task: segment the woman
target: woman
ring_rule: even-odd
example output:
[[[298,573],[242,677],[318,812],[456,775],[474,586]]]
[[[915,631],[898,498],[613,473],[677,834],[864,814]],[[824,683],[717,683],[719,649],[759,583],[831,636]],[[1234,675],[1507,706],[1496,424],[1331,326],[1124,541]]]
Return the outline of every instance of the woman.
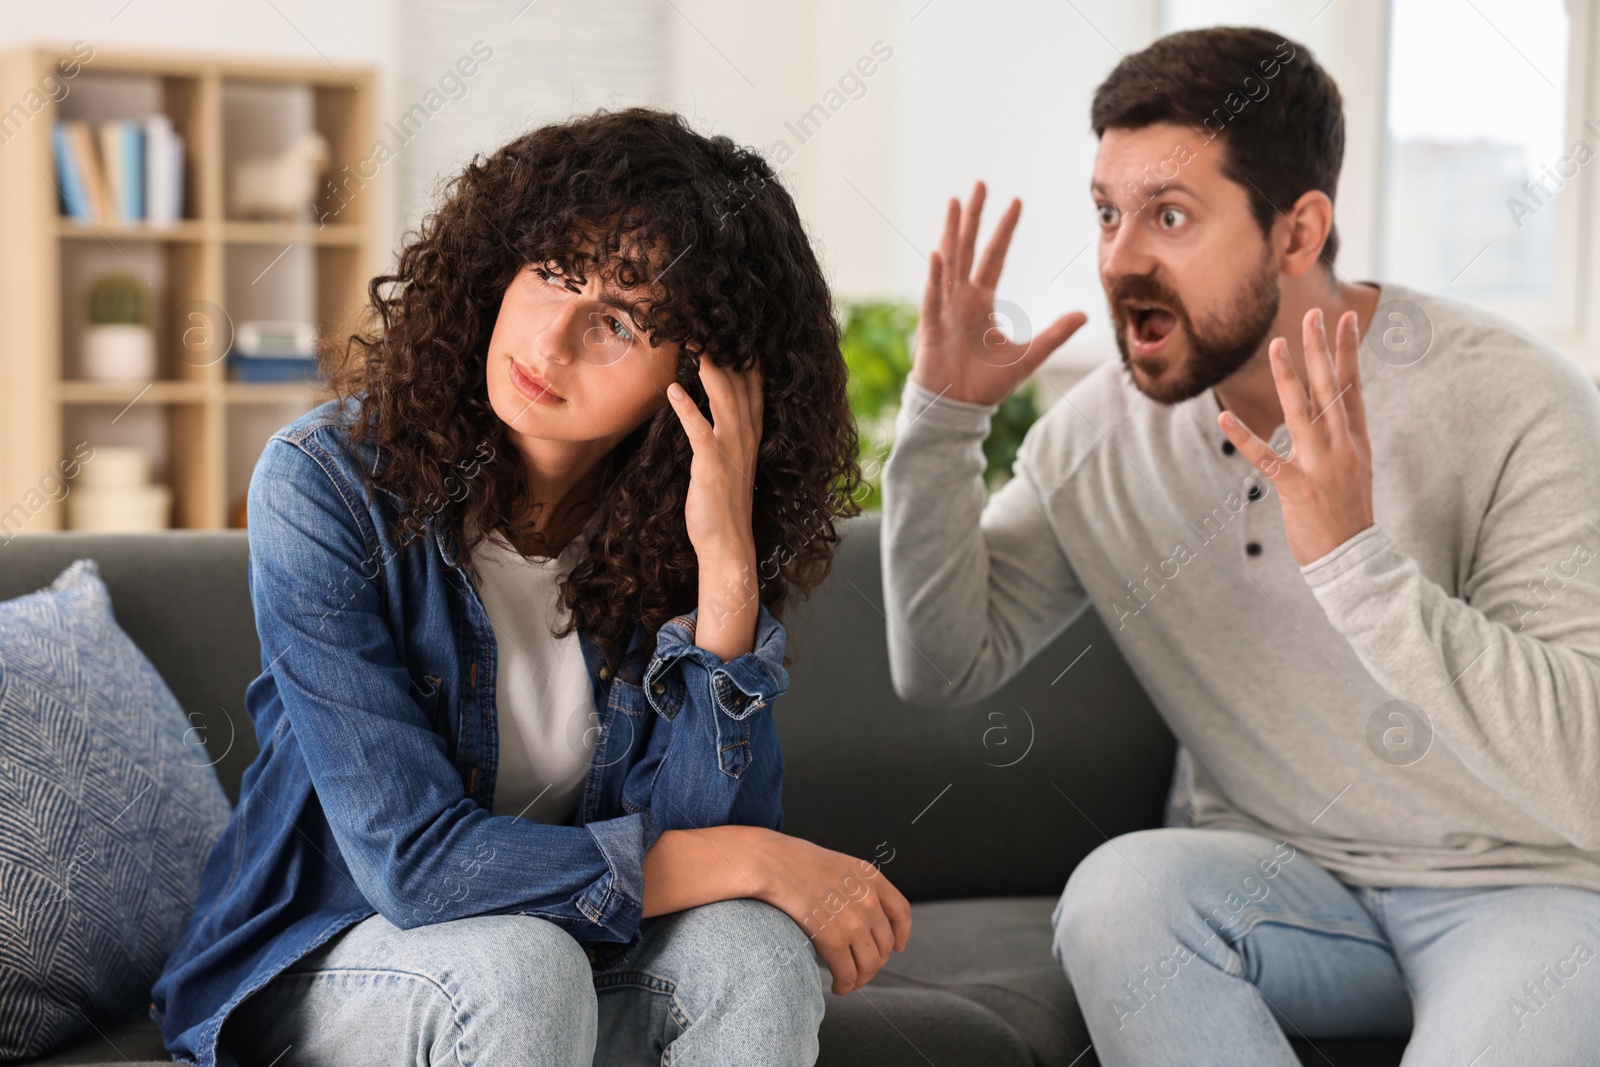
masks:
[[[773,613],[824,578],[860,477],[830,294],[792,203],[762,159],[665,113],[635,108],[541,128],[470,164],[389,274],[369,286],[375,321],[326,365],[338,396],[275,434],[256,467],[248,495],[252,593],[265,668],[245,695],[262,751],[243,777],[241,803],[205,865],[198,907],[153,992],[169,1050],[202,1063],[811,1064],[822,1010],[819,955],[841,994],[866,982],[909,935],[910,907],[874,866],[779,833],[782,765],[771,706],[787,687],[783,628]]]

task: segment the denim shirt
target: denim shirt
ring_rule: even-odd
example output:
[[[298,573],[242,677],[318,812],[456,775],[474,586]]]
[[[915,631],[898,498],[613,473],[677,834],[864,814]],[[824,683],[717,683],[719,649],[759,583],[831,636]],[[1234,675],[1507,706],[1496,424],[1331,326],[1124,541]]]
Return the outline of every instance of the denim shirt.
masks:
[[[737,823],[779,829],[782,768],[771,705],[790,685],[783,661],[785,629],[762,605],[753,650],[726,662],[694,643],[697,607],[650,634],[636,621],[628,647],[646,667],[636,679],[604,668],[590,634],[578,630],[593,694],[595,750],[572,826],[491,815],[497,770],[496,644],[490,621],[446,525],[427,517],[428,537],[397,554],[387,536],[404,505],[392,493],[371,491],[362,476],[381,462],[376,446],[348,439],[355,402],[327,401],[274,434],[254,469],[248,492],[250,588],[264,669],[244,695],[261,751],[242,777],[240,802],[204,865],[196,908],[152,991],[151,1011],[172,1054],[206,1066],[235,1064],[216,1040],[231,1009],[281,971],[353,924],[376,913],[403,928],[487,914],[529,914],[556,924],[586,946],[595,967],[612,966],[636,942],[642,907],[644,856],[663,830]]]

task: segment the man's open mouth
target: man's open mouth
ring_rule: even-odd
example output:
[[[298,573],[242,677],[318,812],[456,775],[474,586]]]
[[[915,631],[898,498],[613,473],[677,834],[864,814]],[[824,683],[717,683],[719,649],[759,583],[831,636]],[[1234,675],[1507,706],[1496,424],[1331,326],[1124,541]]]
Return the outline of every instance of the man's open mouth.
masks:
[[[1178,324],[1177,316],[1170,309],[1158,304],[1135,302],[1125,302],[1125,307],[1131,329],[1136,339],[1147,345],[1157,344],[1171,334]]]

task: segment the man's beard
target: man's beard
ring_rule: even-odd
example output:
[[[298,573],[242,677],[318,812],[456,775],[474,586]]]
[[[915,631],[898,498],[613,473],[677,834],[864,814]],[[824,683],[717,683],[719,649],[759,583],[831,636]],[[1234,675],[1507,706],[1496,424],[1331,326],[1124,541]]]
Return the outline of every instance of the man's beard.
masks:
[[[1271,329],[1280,306],[1276,266],[1270,254],[1228,310],[1218,318],[1220,324],[1203,331],[1196,327],[1177,293],[1150,274],[1119,277],[1108,294],[1116,338],[1125,373],[1140,391],[1160,404],[1176,404],[1189,399],[1222,382],[1252,358]],[[1188,340],[1189,353],[1183,364],[1156,383],[1142,384],[1132,371],[1128,341],[1130,313],[1124,302],[1145,301],[1167,308],[1177,320],[1171,330]]]

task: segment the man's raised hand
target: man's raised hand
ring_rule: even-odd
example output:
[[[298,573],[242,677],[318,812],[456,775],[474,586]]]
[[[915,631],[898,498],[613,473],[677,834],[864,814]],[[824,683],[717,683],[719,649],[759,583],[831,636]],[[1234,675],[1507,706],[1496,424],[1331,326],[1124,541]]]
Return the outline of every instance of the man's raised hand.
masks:
[[[1006,398],[1056,349],[1084,324],[1086,316],[1079,311],[1064,315],[1031,339],[1009,341],[995,324],[994,296],[1021,208],[1021,200],[1014,199],[999,222],[974,270],[977,233],[986,191],[983,182],[977,182],[964,212],[956,198],[950,199],[939,249],[930,254],[930,268],[918,324],[911,376],[922,387],[952,399],[981,404],[997,404]]]

